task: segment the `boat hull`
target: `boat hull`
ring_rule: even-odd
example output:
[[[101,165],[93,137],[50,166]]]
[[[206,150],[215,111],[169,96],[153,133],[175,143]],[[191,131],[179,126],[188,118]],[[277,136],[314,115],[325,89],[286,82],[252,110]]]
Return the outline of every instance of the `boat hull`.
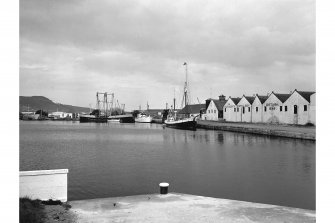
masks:
[[[148,116],[150,117],[143,117],[135,118],[135,122],[142,123],[151,123],[152,121],[152,117]]]
[[[114,115],[116,116],[112,116],[108,117],[108,121],[110,122],[129,123],[134,123],[135,121],[133,116],[131,115]]]
[[[167,127],[179,129],[192,130],[196,130],[196,126],[197,122],[194,120],[185,120],[187,121],[182,120],[180,121],[174,121],[168,122],[170,121],[165,121],[166,128]]]
[[[89,115],[91,116],[80,116],[79,120],[81,124],[82,123],[94,122],[97,123],[107,123],[107,117],[97,117],[93,116]]]

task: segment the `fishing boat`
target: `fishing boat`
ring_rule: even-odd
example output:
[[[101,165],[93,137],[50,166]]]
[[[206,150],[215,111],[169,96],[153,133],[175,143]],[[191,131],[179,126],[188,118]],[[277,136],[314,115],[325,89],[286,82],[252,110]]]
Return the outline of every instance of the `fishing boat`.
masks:
[[[194,117],[179,119],[179,120],[173,117],[174,116],[169,117],[168,115],[168,117],[165,121],[166,128],[167,127],[182,129],[191,130],[196,130],[196,125],[197,123],[196,118],[198,117]]]
[[[194,116],[191,114],[183,114],[183,116],[179,117],[178,117],[176,112],[171,108],[168,115],[166,120],[164,122],[166,127],[167,127],[190,130],[196,130],[197,121],[196,120],[198,116]],[[182,102],[182,106],[185,105],[185,109],[189,104],[189,91],[187,75],[187,65],[186,61],[183,65],[185,66],[186,80],[184,86],[184,90]]]
[[[112,115],[108,117],[108,122],[115,123],[134,123],[135,121],[132,115],[130,114],[124,114],[122,115]]]
[[[135,122],[142,123],[151,123],[152,121],[152,117],[149,115],[142,112],[140,112],[135,118]]]
[[[93,110],[90,114],[86,114],[80,115],[79,120],[82,123],[90,122],[103,123],[107,123],[108,115],[108,104],[109,104],[108,100],[108,96],[111,95],[113,96],[115,94],[110,94],[106,92],[104,93],[97,92],[96,95],[96,102],[97,104],[96,109]],[[103,100],[100,99],[101,96],[99,95],[103,95]]]
[[[80,115],[79,119],[80,123],[92,122],[101,123],[106,123],[107,121],[107,117],[103,116],[99,116],[98,114],[92,112],[91,114],[87,115],[88,114]]]

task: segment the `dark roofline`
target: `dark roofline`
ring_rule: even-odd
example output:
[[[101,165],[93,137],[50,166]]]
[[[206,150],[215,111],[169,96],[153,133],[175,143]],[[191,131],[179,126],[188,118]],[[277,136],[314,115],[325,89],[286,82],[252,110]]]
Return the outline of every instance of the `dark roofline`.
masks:
[[[315,91],[299,91],[296,89],[295,89],[292,94],[295,92],[296,92],[307,101],[310,103],[310,96],[316,93]]]
[[[279,100],[283,103],[293,94],[289,94],[275,93],[273,90],[272,93],[268,96],[268,99],[271,95],[272,94],[274,94],[277,98]]]

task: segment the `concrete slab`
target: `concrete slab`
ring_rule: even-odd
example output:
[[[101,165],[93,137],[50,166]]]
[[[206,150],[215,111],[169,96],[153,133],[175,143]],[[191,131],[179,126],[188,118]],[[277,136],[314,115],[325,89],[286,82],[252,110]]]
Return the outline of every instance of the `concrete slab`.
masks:
[[[133,196],[98,199],[74,201],[69,202],[72,206],[71,210],[77,216],[78,222],[157,222],[236,222],[270,222],[274,223],[281,222],[315,222],[315,211],[279,206],[239,201],[215,198],[175,193],[170,193],[166,195],[153,194]]]
[[[316,140],[316,130],[315,126],[304,126],[282,125],[267,124],[257,123],[241,123],[223,122],[213,121],[197,120],[197,128],[216,130],[228,131],[245,133],[265,135],[271,136],[275,136],[293,138],[301,139]]]

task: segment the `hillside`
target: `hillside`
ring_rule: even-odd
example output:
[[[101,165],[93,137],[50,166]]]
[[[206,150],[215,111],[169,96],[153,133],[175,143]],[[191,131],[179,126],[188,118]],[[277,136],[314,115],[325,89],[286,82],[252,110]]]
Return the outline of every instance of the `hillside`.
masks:
[[[41,109],[49,112],[60,111],[72,113],[80,113],[82,112],[89,113],[90,109],[88,108],[69,105],[55,103],[49,99],[45,97],[41,96],[33,96],[29,97],[25,96],[20,96],[19,98],[20,108],[19,106],[20,112],[24,111],[28,111],[28,105],[30,111],[35,111]]]

